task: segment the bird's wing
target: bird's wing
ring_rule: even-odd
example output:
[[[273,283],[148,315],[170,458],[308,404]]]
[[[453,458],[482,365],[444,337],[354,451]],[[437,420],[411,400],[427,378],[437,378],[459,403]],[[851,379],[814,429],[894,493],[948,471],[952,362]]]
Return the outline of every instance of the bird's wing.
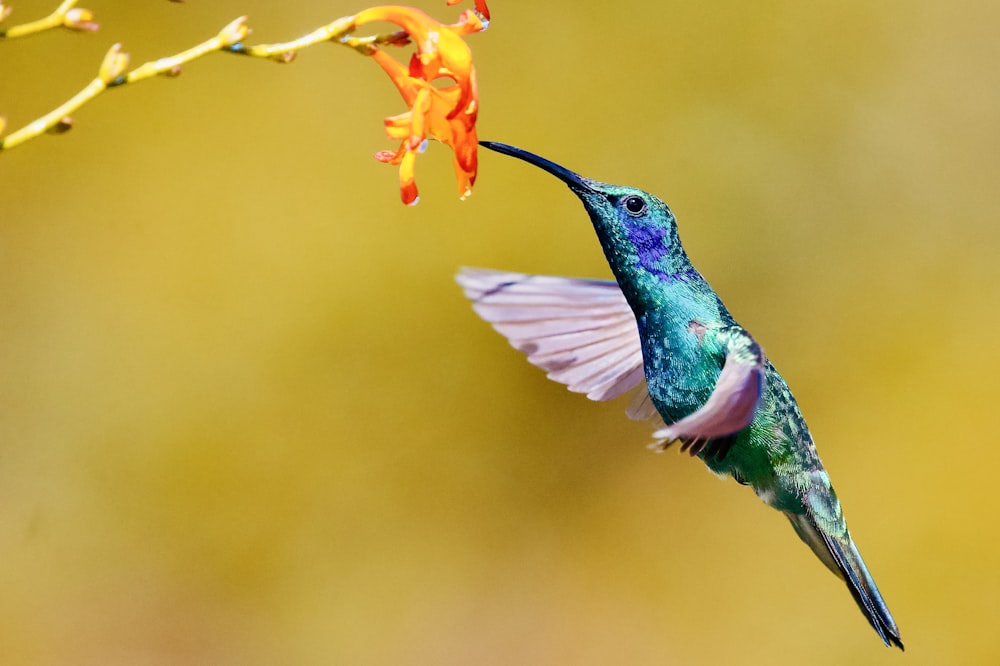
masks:
[[[640,340],[634,315],[616,282],[522,274],[475,268],[463,268],[455,278],[478,314],[509,340],[512,346],[526,354],[530,362],[547,371],[549,378],[568,386],[569,390],[587,394],[588,398],[599,401],[610,400],[641,384],[638,401],[644,393],[648,404]]]
[[[762,350],[749,333],[737,325],[709,332],[726,352],[725,362],[712,393],[704,405],[689,415],[655,432],[653,437],[664,444],[677,440],[685,440],[685,447],[694,455],[702,449],[707,440],[733,434],[748,426],[753,420],[763,392],[766,360]]]

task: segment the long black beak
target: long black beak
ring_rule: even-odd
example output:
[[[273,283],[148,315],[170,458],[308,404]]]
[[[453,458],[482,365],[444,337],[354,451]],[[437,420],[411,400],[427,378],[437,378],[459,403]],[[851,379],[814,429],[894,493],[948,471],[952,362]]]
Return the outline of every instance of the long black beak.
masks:
[[[557,177],[575,190],[594,192],[593,187],[580,175],[540,156],[513,146],[489,141],[480,141],[479,145],[496,152],[517,158],[535,166]]]

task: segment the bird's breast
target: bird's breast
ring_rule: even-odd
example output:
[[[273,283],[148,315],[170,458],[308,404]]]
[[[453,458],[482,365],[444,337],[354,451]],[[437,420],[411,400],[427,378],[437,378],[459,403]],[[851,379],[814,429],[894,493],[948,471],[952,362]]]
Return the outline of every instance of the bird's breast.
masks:
[[[688,415],[705,403],[717,382],[721,366],[706,334],[711,325],[696,317],[660,316],[648,317],[637,318],[642,346],[646,378],[651,399],[667,423],[676,421]]]

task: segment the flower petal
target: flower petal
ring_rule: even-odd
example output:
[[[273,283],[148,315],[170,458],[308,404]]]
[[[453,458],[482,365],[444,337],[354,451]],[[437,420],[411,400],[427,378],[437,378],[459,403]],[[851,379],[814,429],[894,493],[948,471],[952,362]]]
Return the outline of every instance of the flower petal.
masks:
[[[406,205],[415,205],[419,199],[418,191],[415,182],[414,168],[416,153],[411,151],[406,151],[402,158],[399,170],[399,182],[402,202]]]
[[[475,0],[475,10],[488,21],[490,20],[490,15],[486,0]],[[450,6],[457,4],[463,0],[447,0],[447,5]]]

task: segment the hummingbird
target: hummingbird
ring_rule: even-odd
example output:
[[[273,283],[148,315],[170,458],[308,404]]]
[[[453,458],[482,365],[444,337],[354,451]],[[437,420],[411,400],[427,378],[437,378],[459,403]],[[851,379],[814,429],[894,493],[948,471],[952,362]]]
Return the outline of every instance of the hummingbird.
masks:
[[[862,613],[886,645],[903,649],[900,633],[849,532],[838,498],[822,465],[803,415],[787,384],[750,333],[738,324],[703,276],[694,268],[680,242],[675,217],[663,200],[636,188],[609,184],[586,178],[538,155],[505,144],[483,141],[483,147],[525,161],[562,180],[585,206],[616,281],[535,275],[464,267],[456,278],[475,310],[531,362],[548,372],[548,377],[597,401],[610,400],[634,389],[627,416],[654,422],[653,447],[661,451],[677,442],[680,450],[700,459],[714,473],[750,487],[763,502],[785,514],[797,534],[827,568],[843,580]]]

